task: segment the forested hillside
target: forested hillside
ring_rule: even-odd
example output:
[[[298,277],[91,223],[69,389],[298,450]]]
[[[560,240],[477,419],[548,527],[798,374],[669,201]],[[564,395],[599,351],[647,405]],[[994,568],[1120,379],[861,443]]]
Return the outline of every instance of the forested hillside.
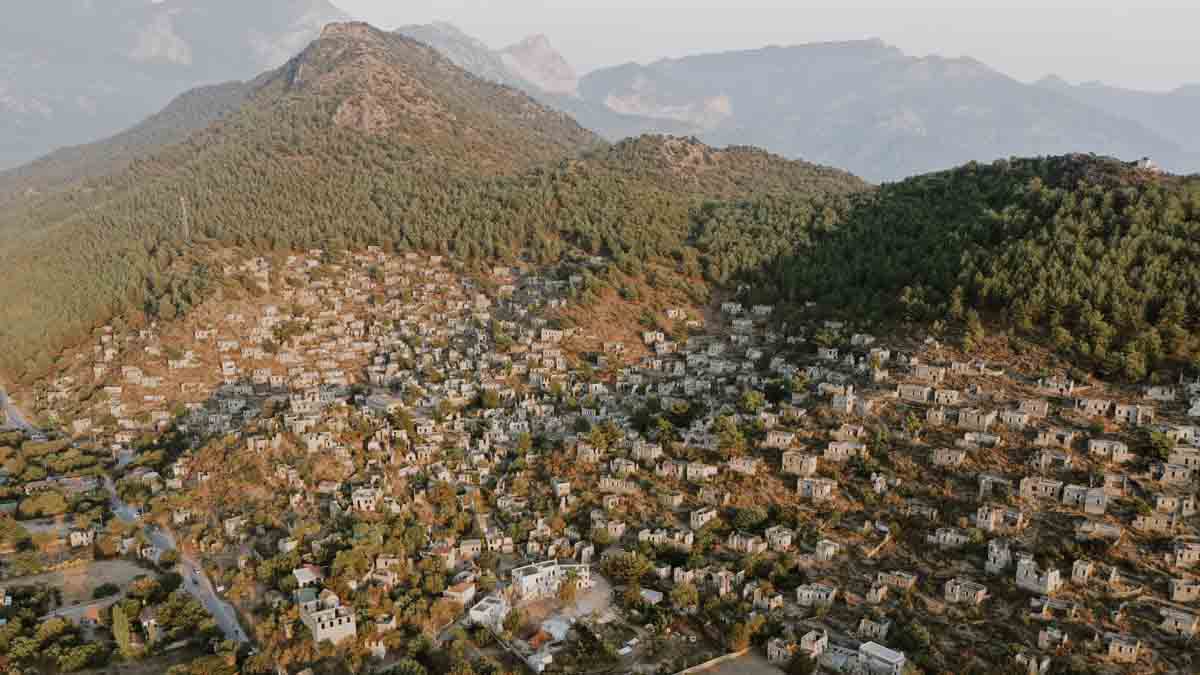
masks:
[[[884,187],[858,204],[842,229],[815,249],[775,268],[787,296],[795,300],[817,300],[828,310],[848,317],[956,321],[968,318],[974,333],[979,330],[975,311],[1028,335],[1047,338],[1062,352],[1101,372],[1139,379],[1149,370],[1170,360],[1195,360],[1200,342],[1194,337],[1200,299],[1200,179],[1163,176],[1112,160],[1081,156],[996,162],[920,177]]]
[[[246,105],[210,128],[121,172],[51,199],[32,200],[0,221],[0,338],[4,371],[21,377],[44,373],[62,346],[78,341],[112,316],[172,316],[189,310],[215,281],[204,253],[207,243],[272,249],[377,245],[447,251],[466,258],[553,260],[569,249],[608,255],[632,268],[647,258],[664,257],[697,271],[702,265],[721,280],[754,269],[814,231],[835,227],[851,196],[870,187],[843,172],[785,160],[751,149],[712,150],[695,141],[653,137],[606,147],[568,118],[547,109],[518,92],[474,78],[419,43],[358,24],[334,26],[298,58],[258,82]],[[727,245],[726,239],[749,220],[764,238],[750,246]]]
[[[0,210],[0,370],[16,378],[45,374],[59,352],[113,317],[174,319],[221,282],[206,251],[230,245],[262,250],[379,246],[447,252],[466,260],[556,261],[569,252],[608,256],[628,275],[638,275],[648,260],[719,283],[766,278],[761,291],[793,301],[817,301],[825,311],[858,321],[907,320],[966,327],[971,340],[987,325],[1006,326],[1047,341],[1082,365],[1137,380],[1162,364],[1197,359],[1194,318],[1200,306],[1200,179],[1175,178],[1089,155],[1006,161],[923,176],[877,189],[848,174],[742,147],[715,150],[693,139],[648,136],[608,146],[571,120],[514,90],[471,76],[421,43],[360,24],[335,25],[291,63],[254,81],[243,105],[211,126],[117,173]]]

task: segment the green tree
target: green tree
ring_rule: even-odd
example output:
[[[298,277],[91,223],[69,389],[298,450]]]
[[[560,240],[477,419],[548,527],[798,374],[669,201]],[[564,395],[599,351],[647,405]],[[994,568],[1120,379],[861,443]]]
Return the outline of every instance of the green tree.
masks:
[[[682,583],[674,587],[670,593],[670,600],[673,607],[678,610],[683,610],[695,607],[699,604],[699,595],[698,591],[694,585],[689,583]]]
[[[757,391],[748,389],[743,392],[739,400],[739,408],[743,413],[752,415],[758,413],[765,406],[765,398],[763,394]]]
[[[805,654],[801,653],[796,653],[789,661],[784,669],[785,675],[812,675],[816,672],[817,664],[812,658]]]
[[[131,641],[130,624],[122,608],[118,605],[114,605],[112,609],[112,632],[118,648],[123,657],[130,660],[136,656]]]

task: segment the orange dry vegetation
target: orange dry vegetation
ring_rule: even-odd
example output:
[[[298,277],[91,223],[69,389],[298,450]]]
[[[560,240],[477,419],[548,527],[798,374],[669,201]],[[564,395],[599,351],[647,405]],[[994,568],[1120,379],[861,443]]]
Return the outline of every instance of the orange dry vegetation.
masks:
[[[685,321],[672,321],[667,318],[667,310],[673,308],[685,309],[689,317],[701,319],[708,325],[709,308],[698,304],[684,288],[692,286],[707,296],[709,289],[702,279],[684,277],[673,271],[657,267],[654,271],[659,281],[653,287],[643,279],[615,273],[610,277],[610,284],[598,293],[595,301],[587,304],[575,304],[557,313],[557,317],[579,329],[579,334],[565,345],[565,350],[576,355],[587,352],[603,353],[605,342],[622,342],[626,348],[624,354],[608,354],[609,361],[630,365],[653,352],[642,342],[642,333],[649,330],[665,330],[670,340],[671,332],[684,326]],[[633,300],[621,296],[621,287],[634,292]],[[642,320],[647,316],[653,316],[656,326],[651,326]]]

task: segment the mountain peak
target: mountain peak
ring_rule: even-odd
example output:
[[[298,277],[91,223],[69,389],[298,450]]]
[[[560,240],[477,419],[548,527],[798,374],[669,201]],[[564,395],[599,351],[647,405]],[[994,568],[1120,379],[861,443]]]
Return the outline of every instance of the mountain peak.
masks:
[[[548,51],[553,51],[553,47],[548,37],[544,34],[540,33],[528,36],[518,43],[515,47],[533,50]]]
[[[1072,86],[1067,80],[1056,74],[1050,74],[1033,83],[1037,86],[1054,89],[1066,88]]]
[[[293,110],[321,111],[303,122],[321,119],[320,123],[437,150],[442,156],[472,156],[482,168],[506,168],[518,163],[555,158],[595,142],[597,138],[561,114],[547,109],[518,91],[474,77],[424,43],[401,34],[386,32],[360,21],[326,25],[319,38],[291,62],[261,79],[255,96],[258,107],[291,116]]]
[[[346,38],[356,40],[373,40],[384,34],[365,22],[352,21],[350,22],[336,22],[326,25],[320,34],[320,40]]]
[[[526,38],[520,42],[503,50],[500,55],[506,66],[521,77],[546,92],[577,96],[579,80],[578,75],[561,54],[555,50],[546,35],[538,34]]]

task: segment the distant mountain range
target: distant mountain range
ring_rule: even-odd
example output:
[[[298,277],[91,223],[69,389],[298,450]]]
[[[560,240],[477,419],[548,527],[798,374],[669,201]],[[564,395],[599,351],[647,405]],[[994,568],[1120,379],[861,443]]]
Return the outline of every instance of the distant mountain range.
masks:
[[[1200,132],[1196,129],[1200,118],[1200,84],[1187,85],[1166,93],[1154,93],[1111,87],[1098,82],[1092,82],[1074,86],[1059,77],[1051,76],[1037,82],[1038,86],[1062,94],[1087,105],[1140,123],[1192,153],[1200,153]]]
[[[1200,105],[1200,86],[1163,96],[1100,87],[1021,83],[972,59],[916,58],[878,40],[803,45],[711,54],[605,68],[575,79],[568,63],[540,36],[497,52],[446,23],[400,28],[400,32],[429,44],[475,75],[521,88],[548,105],[560,108],[611,141],[633,133],[691,134],[712,145],[754,145],[787,156],[844,168],[871,180],[891,180],[966,163],[1007,157],[1089,152],[1132,159],[1150,155],[1167,168],[1180,172],[1200,172],[1200,141],[1189,127]]]
[[[1091,84],[1075,86],[1053,77],[1034,84],[1021,83],[971,59],[917,58],[876,40],[764,48],[616,66],[580,76],[543,35],[497,50],[446,23],[401,27],[397,32],[434,47],[456,65],[481,78],[519,89],[610,141],[648,133],[693,136],[714,146],[758,146],[785,156],[840,167],[874,181],[888,181],[977,160],[1083,152],[1133,159],[1149,156],[1172,172],[1200,172],[1200,136],[1191,128],[1200,111],[1200,85],[1161,95]],[[70,0],[65,7],[21,6],[0,28],[0,169],[126,129],[194,86],[249,78],[299,52],[326,22],[344,17],[328,0],[264,0],[248,6],[235,0],[213,0],[200,4],[179,0],[114,0],[101,10],[90,0]],[[205,125],[204,118],[193,115],[173,130],[171,141]],[[26,183],[39,190],[45,164],[26,175]],[[218,105],[192,108],[218,117],[223,108]]]
[[[90,142],[128,128],[157,110],[178,95],[197,86],[251,78],[264,70],[282,64],[304,48],[326,23],[346,18],[342,12],[325,0],[203,0],[56,0],[52,2],[16,2],[5,8],[4,22],[0,22],[0,168],[12,167],[63,147]]]

